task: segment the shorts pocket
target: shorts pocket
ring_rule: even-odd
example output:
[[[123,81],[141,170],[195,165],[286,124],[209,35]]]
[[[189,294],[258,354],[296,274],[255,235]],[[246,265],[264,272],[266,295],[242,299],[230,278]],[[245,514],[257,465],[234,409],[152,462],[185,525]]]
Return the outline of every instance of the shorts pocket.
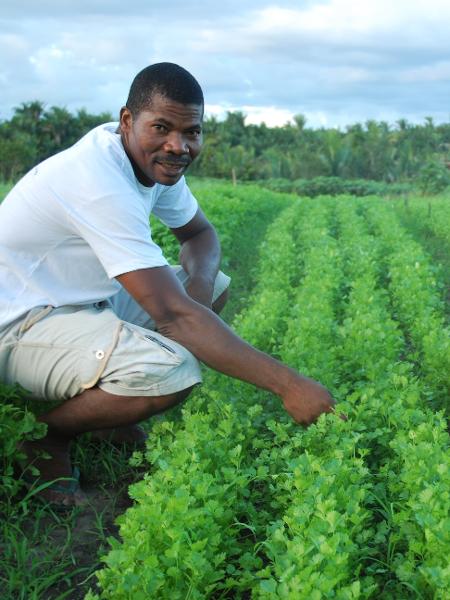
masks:
[[[177,356],[177,354],[175,350],[165,342],[158,338],[154,335],[149,334],[145,334],[145,337],[158,345],[163,349],[173,356]]]
[[[178,344],[157,333],[123,321],[122,327],[117,344],[109,359],[98,385],[107,390],[112,390],[112,386],[126,394],[136,392],[145,392],[158,389],[161,383],[172,377],[175,371],[192,356],[189,352]]]

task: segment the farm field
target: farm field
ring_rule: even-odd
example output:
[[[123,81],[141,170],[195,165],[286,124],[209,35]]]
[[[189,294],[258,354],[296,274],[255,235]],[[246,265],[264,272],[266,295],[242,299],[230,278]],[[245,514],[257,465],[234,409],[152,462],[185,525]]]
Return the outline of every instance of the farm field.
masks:
[[[303,199],[250,186],[195,182],[191,186],[222,237],[225,270],[233,276],[233,298],[224,316],[245,339],[326,385],[338,402],[337,411],[348,416],[347,422],[332,414],[305,430],[291,421],[277,398],[248,385],[207,370],[204,383],[181,408],[151,421],[147,450],[133,454],[130,467],[125,456],[116,459],[117,480],[111,475],[107,488],[112,496],[124,472],[133,504],[118,518],[120,532],[104,527],[101,547],[102,566],[93,554],[88,565],[76,554],[59,564],[61,581],[49,581],[36,593],[30,581],[27,595],[19,595],[17,549],[8,549],[8,568],[1,577],[11,598],[76,598],[118,600],[232,598],[279,599],[450,599],[450,464],[448,423],[450,380],[450,343],[446,289],[448,270],[440,249],[450,246],[449,201],[444,198],[433,201],[431,213],[422,199],[411,199],[408,206],[374,197],[359,199],[349,196]],[[81,441],[75,456],[86,481],[99,484],[91,462],[94,451]],[[177,247],[159,224],[153,223],[154,236],[175,263]],[[76,530],[80,515],[64,525]],[[70,575],[83,565],[82,577]],[[14,501],[10,497],[8,510],[13,514]],[[44,564],[34,575],[46,572]]]
[[[439,274],[423,250],[396,219],[393,207],[374,197],[365,201],[344,198],[292,202],[270,226],[261,250],[256,286],[246,307],[235,319],[236,329],[251,342],[328,385],[349,418],[347,422],[329,416],[305,431],[291,422],[273,397],[211,372],[198,395],[187,403],[180,422],[161,422],[146,453],[134,459],[146,463],[149,473],[129,490],[136,504],[121,519],[121,536],[105,559],[107,567],[98,573],[102,598],[199,598],[210,597],[299,598],[448,598],[450,589],[449,442],[444,413],[449,390],[450,342]]]

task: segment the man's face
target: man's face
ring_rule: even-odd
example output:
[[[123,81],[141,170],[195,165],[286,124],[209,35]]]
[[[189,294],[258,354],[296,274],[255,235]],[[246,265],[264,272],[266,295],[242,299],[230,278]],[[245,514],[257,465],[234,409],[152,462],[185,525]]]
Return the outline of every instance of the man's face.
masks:
[[[199,155],[202,144],[202,128],[203,106],[195,104],[181,104],[159,94],[155,94],[149,107],[134,117],[127,108],[122,108],[120,116],[120,131],[126,152],[132,163],[137,178],[143,185],[150,186],[155,182],[165,185],[173,185],[179,181],[189,165]]]

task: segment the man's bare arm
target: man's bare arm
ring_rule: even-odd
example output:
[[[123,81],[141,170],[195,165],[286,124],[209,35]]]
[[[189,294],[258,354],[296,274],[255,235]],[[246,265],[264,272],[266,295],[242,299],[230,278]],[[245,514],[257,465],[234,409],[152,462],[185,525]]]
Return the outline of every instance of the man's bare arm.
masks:
[[[296,421],[307,425],[314,421],[321,413],[332,411],[334,402],[326,389],[318,383],[305,377],[266,354],[254,348],[238,336],[218,317],[211,311],[189,297],[169,267],[158,267],[130,272],[117,277],[119,281],[153,318],[160,333],[176,341],[188,349],[199,359],[215,369],[228,375],[248,382],[279,395],[282,399],[286,409]]]
[[[190,277],[186,290],[190,297],[211,309],[214,284],[219,268],[221,256],[220,243],[215,230],[199,207],[193,219],[183,227],[171,229],[181,245],[180,254],[180,264]]]

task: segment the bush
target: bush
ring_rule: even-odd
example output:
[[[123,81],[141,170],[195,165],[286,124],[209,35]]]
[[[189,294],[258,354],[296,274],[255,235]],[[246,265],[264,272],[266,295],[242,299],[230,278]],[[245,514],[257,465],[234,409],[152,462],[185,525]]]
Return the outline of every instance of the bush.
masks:
[[[407,183],[388,184],[388,183],[370,180],[359,179],[355,180],[348,180],[337,177],[329,177],[321,176],[311,179],[299,179],[291,181],[286,179],[274,179],[262,180],[257,183],[262,186],[278,192],[283,192],[294,193],[300,196],[313,197],[325,195],[335,196],[348,194],[356,196],[363,196],[376,195],[380,196],[389,195],[401,195],[412,191],[412,186]]]
[[[422,193],[426,195],[432,195],[442,193],[450,184],[450,172],[441,162],[435,161],[428,161],[422,168],[419,173],[418,180],[418,186]]]

